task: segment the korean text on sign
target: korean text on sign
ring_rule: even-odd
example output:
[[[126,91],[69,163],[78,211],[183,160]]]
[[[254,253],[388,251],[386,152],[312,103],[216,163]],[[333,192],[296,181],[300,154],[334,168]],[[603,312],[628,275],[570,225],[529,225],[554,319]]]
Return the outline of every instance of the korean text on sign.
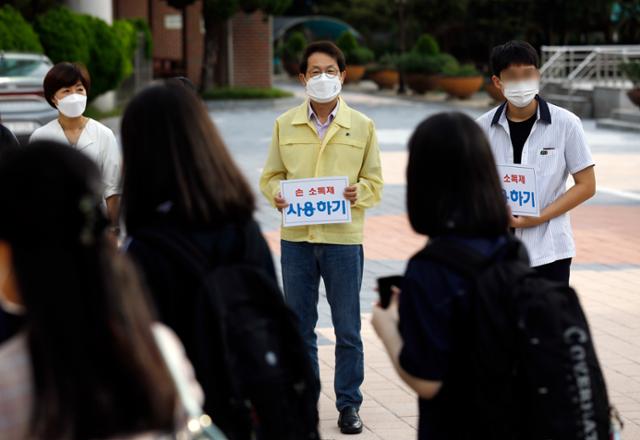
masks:
[[[344,177],[328,177],[305,179],[287,180],[281,181],[281,194],[290,205],[283,210],[283,226],[287,227],[320,224],[351,223],[351,203],[344,198],[344,191],[349,184],[348,177]]]
[[[540,214],[535,168],[519,165],[498,165],[498,171],[503,189],[503,193],[507,203],[511,207],[512,214],[517,215],[538,217]]]

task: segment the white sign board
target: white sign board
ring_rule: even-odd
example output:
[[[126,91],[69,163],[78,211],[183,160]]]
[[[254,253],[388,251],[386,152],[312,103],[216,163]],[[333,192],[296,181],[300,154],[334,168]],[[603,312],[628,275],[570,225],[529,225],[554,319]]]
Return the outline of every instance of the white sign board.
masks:
[[[318,224],[351,223],[351,203],[344,198],[345,187],[349,186],[349,179],[345,176],[338,177],[328,177],[305,179],[281,180],[281,194],[290,205],[282,211],[283,227],[304,226]]]
[[[504,195],[513,215],[529,216],[540,217],[539,194],[536,177],[536,173],[534,168],[521,165],[498,165],[498,171],[500,179],[502,183]]]
[[[183,25],[183,18],[181,14],[166,14],[164,17],[164,23],[165,29],[170,30],[178,30],[182,29]]]

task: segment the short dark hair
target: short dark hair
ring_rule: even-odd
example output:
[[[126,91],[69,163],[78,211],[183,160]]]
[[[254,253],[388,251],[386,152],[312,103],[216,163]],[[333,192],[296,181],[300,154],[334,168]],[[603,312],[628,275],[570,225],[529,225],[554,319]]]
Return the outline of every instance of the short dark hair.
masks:
[[[251,188],[226,147],[224,141],[210,118],[206,106],[195,93],[176,80],[171,80],[164,83],[148,87],[133,98],[124,112],[121,132],[124,168],[122,203],[125,223],[128,231],[133,234],[156,220],[158,206],[166,202],[172,202],[171,216],[174,221],[185,227],[209,227],[232,223],[242,223],[251,219],[255,206],[255,200]]]
[[[494,75],[499,77],[502,71],[506,69],[511,65],[532,65],[539,68],[539,57],[537,52],[533,46],[525,41],[513,40],[506,43],[494,47],[491,52],[490,60],[492,72]]]
[[[494,159],[488,141],[481,128],[468,116],[462,113],[454,112],[437,114],[425,120],[416,128],[409,142],[409,158],[407,170],[407,207],[410,223],[415,231],[432,237],[449,233],[477,237],[492,237],[507,233],[509,215]]]
[[[346,65],[345,57],[341,49],[332,42],[330,41],[319,41],[311,43],[307,46],[303,54],[300,64],[300,73],[304,75],[307,71],[308,65],[308,60],[311,55],[318,52],[326,54],[335,59],[341,72],[345,71]]]
[[[82,65],[78,63],[64,62],[60,62],[51,68],[45,77],[43,83],[44,95],[46,100],[52,107],[57,108],[52,99],[56,92],[62,88],[73,86],[79,81],[82,83],[88,95],[91,84],[90,76],[86,68]]]

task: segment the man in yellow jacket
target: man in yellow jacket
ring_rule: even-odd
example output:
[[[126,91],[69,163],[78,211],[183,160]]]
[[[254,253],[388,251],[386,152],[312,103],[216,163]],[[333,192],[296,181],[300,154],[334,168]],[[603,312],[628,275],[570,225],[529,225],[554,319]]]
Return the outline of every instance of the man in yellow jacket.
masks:
[[[336,336],[336,360],[334,386],[339,414],[338,425],[343,433],[361,433],[363,428],[358,412],[363,399],[359,388],[364,378],[364,367],[359,300],[363,271],[364,258],[362,246],[364,219],[364,211],[380,201],[383,184],[379,151],[373,122],[361,113],[350,108],[339,95],[345,76],[345,57],[332,42],[315,42],[308,46],[302,58],[300,79],[309,98],[301,105],[286,112],[276,120],[271,146],[260,182],[261,191],[274,207],[281,211],[289,205],[279,192],[281,180],[334,176],[347,176],[350,183],[343,195],[351,204],[352,223],[304,226],[281,228],[281,256],[284,291],[287,303],[298,317],[302,335],[318,377],[319,371],[315,328],[318,317],[317,309],[320,278],[324,280]]]

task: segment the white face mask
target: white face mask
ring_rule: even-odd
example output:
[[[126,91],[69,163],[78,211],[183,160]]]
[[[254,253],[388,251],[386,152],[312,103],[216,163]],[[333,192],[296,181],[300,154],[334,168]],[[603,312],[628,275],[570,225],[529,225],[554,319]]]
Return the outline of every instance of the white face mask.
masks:
[[[75,93],[66,96],[58,101],[58,110],[64,115],[70,118],[75,118],[80,116],[84,113],[86,106],[87,96]]]
[[[509,102],[515,106],[521,108],[525,107],[530,104],[539,92],[539,80],[535,79],[509,82],[504,83],[504,95]]]
[[[8,300],[0,287],[0,308],[9,314],[16,315],[20,316],[25,314],[25,308],[21,305]],[[4,285],[5,282],[8,276],[8,272],[4,271],[0,271],[0,285]]]
[[[340,76],[330,77],[324,73],[310,79],[306,83],[306,93],[312,101],[319,103],[328,103],[335,99],[341,91],[341,85]]]

